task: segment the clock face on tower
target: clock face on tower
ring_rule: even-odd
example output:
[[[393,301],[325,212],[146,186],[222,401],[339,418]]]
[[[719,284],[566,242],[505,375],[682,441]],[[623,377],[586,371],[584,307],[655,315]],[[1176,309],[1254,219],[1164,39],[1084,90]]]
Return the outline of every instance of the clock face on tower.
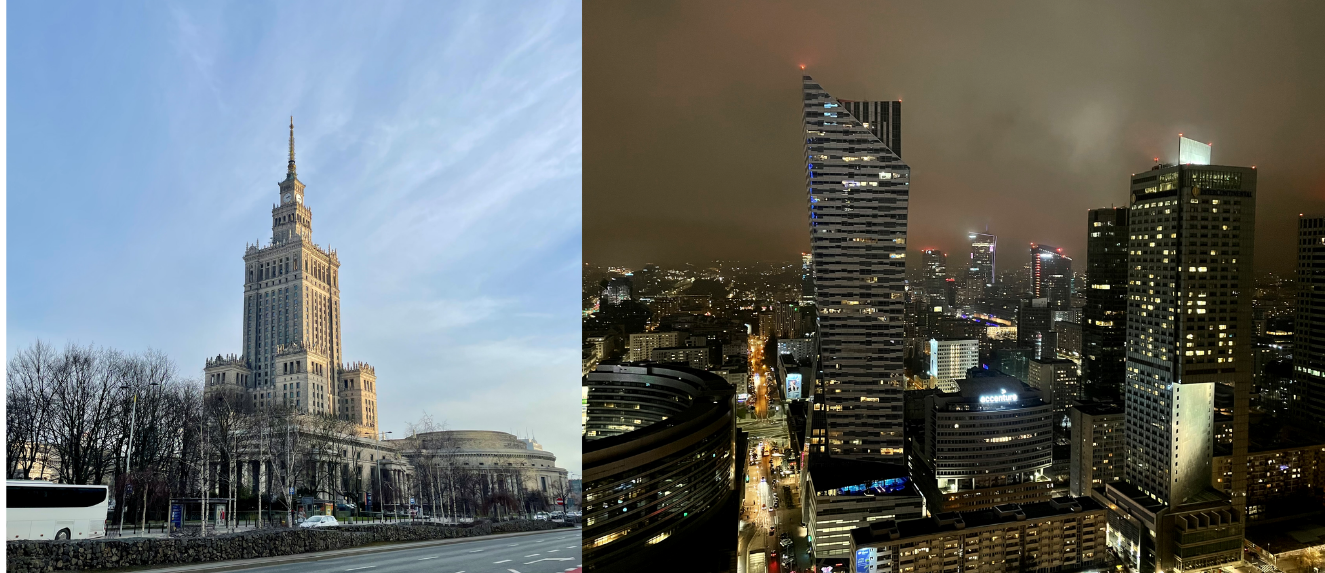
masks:
[[[292,197],[293,196],[289,193],[287,193],[284,195],[284,199],[286,202],[291,201]]]

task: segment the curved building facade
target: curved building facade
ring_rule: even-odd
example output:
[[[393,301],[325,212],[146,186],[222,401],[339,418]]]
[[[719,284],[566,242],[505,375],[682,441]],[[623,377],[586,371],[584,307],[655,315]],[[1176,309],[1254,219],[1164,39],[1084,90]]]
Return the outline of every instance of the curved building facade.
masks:
[[[696,548],[684,540],[712,531],[730,536],[730,547],[735,548],[735,509],[732,505],[735,476],[734,388],[717,374],[680,366],[602,364],[583,378],[586,400],[584,440],[585,480],[583,550],[586,569],[596,571],[637,570],[639,566],[678,552],[689,554]]]
[[[940,483],[970,480],[975,488],[1030,480],[1052,464],[1052,405],[1042,400],[1041,393],[1006,375],[964,379],[958,382],[960,392],[942,393],[926,398],[929,403],[925,450]]]
[[[1052,463],[1052,405],[1044,400],[1042,393],[1015,378],[988,371],[978,371],[958,383],[959,391],[926,397],[926,425],[923,454],[915,466],[931,512],[972,511],[987,509],[1003,503],[1038,503],[1051,499],[1053,482],[1044,472]]]
[[[388,441],[407,458],[414,459],[421,455],[440,464],[463,469],[485,476],[487,485],[484,491],[541,492],[551,497],[565,494],[570,491],[567,470],[556,466],[556,456],[532,440],[521,439],[511,434],[497,431],[466,430],[419,433],[405,439]]]

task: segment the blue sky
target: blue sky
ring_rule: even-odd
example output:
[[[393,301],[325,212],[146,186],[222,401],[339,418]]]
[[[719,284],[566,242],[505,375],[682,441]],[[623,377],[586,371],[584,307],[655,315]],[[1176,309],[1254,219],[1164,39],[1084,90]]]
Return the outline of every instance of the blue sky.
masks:
[[[453,429],[493,429],[534,436],[570,470],[579,473],[579,301],[581,246],[581,23],[579,2],[11,2],[8,7],[7,345],[11,351],[35,341],[93,343],[131,351],[159,348],[188,376],[200,377],[205,356],[240,351],[243,254],[246,243],[270,241],[270,211],[285,173],[289,116],[294,115],[297,161],[313,220],[313,241],[337,249],[341,262],[343,346],[347,360],[370,362],[378,370],[380,425],[398,437],[426,412]]]

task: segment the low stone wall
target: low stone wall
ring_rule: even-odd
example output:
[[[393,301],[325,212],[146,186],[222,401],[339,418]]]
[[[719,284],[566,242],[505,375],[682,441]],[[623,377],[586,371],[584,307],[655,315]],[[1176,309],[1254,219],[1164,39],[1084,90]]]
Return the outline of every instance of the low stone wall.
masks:
[[[350,525],[319,529],[287,529],[251,531],[190,538],[139,538],[60,541],[7,541],[7,570],[12,573],[29,573],[161,566],[278,556],[352,548],[373,543],[419,541],[481,536],[490,534],[548,530],[567,525],[543,521],[506,521],[461,527],[422,523],[371,525]]]

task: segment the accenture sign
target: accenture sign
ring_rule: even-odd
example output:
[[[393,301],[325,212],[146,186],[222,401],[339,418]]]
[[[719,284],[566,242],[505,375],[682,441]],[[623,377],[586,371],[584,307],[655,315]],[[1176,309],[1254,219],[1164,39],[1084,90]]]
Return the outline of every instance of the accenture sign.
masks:
[[[979,396],[979,402],[982,404],[998,404],[1015,403],[1018,399],[1018,395],[1015,393],[1008,393],[1004,389],[1001,394]]]

